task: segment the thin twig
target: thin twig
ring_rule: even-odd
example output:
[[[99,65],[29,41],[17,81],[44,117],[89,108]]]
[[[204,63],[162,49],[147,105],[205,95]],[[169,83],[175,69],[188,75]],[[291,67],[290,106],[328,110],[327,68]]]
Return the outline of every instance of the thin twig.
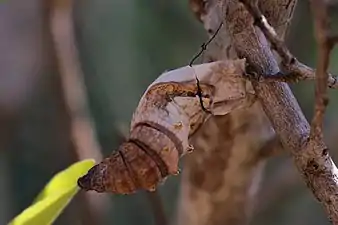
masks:
[[[298,82],[302,80],[314,80],[316,76],[315,75],[315,70],[298,61],[292,54],[288,49],[284,42],[278,37],[273,27],[271,27],[266,19],[255,4],[248,0],[240,0],[247,8],[247,9],[253,17],[255,22],[255,25],[259,27],[266,37],[271,44],[272,48],[279,54],[282,59],[282,65],[285,72],[284,74],[274,75],[264,75],[263,79],[266,80],[276,81],[291,82]],[[328,74],[327,84],[329,88],[338,89],[337,77],[330,74]],[[338,38],[336,36],[332,36],[331,43]]]
[[[321,0],[311,0],[311,7],[314,19],[314,25],[315,35],[318,47],[318,55],[316,75],[315,103],[315,111],[314,116],[312,121],[311,138],[322,138],[323,132],[322,132],[324,116],[327,104],[328,104],[327,87],[326,82],[327,84],[328,76],[327,71],[329,64],[330,57],[330,53],[334,45],[329,36],[330,31],[328,14],[326,4]]]
[[[208,41],[202,44],[201,47],[200,51],[192,58],[189,64],[189,65],[193,70],[192,66],[195,60],[206,50],[208,45],[212,42],[219,32],[223,24],[223,22],[221,22],[214,34],[210,37]],[[207,109],[205,107],[203,103],[202,96],[202,90],[200,86],[200,82],[195,72],[194,72],[197,88],[197,92],[196,94],[199,98],[200,105],[203,111],[209,114],[211,114],[211,112]]]
[[[199,52],[193,57],[189,63],[189,65],[191,68],[193,64],[196,59],[206,50],[208,45],[212,42],[219,32],[223,24],[223,22],[221,22],[218,27],[214,34],[210,37],[208,41],[202,44]]]

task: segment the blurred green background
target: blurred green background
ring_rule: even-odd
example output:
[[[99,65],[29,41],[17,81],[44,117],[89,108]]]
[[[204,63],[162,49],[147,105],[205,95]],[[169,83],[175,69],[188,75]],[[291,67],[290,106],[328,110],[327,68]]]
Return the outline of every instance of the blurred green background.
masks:
[[[57,66],[51,48],[51,38],[48,30],[47,13],[49,9],[45,1],[37,0],[9,0],[0,2],[0,179],[0,224],[4,224],[27,207],[53,174],[78,160],[70,136],[70,118],[66,111]],[[202,25],[195,18],[188,6],[188,1],[142,0],[82,0],[75,3],[74,20],[77,46],[87,92],[89,108],[94,121],[97,139],[105,156],[115,149],[123,140],[124,131],[128,128],[131,116],[144,90],[163,71],[186,65],[207,37]],[[322,209],[300,179],[291,161],[287,156],[270,159],[258,198],[253,224],[314,224],[328,224]],[[100,224],[130,225],[137,224],[155,224],[149,202],[145,194],[141,192],[131,196],[109,196]],[[315,68],[316,58],[316,48],[313,37],[312,22],[307,1],[299,1],[287,40],[290,49],[301,61]],[[338,104],[337,91],[330,90],[331,101],[326,115],[325,134],[331,153],[337,159],[338,122],[337,118]],[[176,203],[180,176],[170,177],[160,190],[167,216],[173,223],[176,213]],[[313,110],[313,81],[292,86],[307,118],[311,118]],[[85,219],[81,199],[75,199],[55,224],[91,224]],[[338,50],[332,53],[331,72],[338,74]],[[333,27],[337,30],[338,22]]]

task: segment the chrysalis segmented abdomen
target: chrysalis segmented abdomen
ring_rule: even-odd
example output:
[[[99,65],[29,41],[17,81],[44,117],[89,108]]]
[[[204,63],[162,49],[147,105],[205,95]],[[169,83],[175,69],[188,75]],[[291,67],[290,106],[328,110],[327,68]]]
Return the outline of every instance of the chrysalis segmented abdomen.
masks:
[[[185,101],[190,101],[190,107],[188,102],[183,103],[188,106],[191,111],[193,106],[197,108],[191,116],[180,104],[180,100],[174,96],[167,102],[162,105],[158,104],[159,101],[154,104],[148,104],[150,100],[146,101],[141,100],[138,110],[135,112],[128,141],[122,144],[117,151],[90,170],[87,175],[79,179],[79,186],[87,190],[94,190],[100,192],[108,192],[124,194],[130,194],[139,189],[154,190],[158,184],[162,181],[169,175],[175,175],[179,173],[178,162],[180,157],[191,149],[188,143],[188,137],[191,131],[190,126],[191,118],[201,120],[203,112],[200,108],[197,97],[193,96],[185,96]],[[192,83],[187,87],[194,87]],[[164,88],[158,86],[154,88]]]
[[[168,73],[160,77],[150,86],[142,97],[132,119],[129,139],[121,145],[117,151],[97,165],[90,169],[87,174],[78,180],[78,184],[82,189],[123,194],[130,194],[140,189],[152,190],[169,175],[178,174],[178,159],[192,149],[189,143],[189,138],[205,120],[207,115],[202,109],[199,96],[203,99],[202,105],[218,115],[224,115],[234,108],[238,108],[237,103],[245,98],[244,84],[241,78],[244,66],[244,61],[235,61],[231,62],[218,62],[200,65],[196,67],[202,76],[199,88],[192,74],[190,78],[185,80],[178,75],[190,75],[186,67]],[[178,82],[171,82],[172,78],[177,78]],[[228,91],[236,85],[237,90]],[[217,90],[214,85],[221,85]],[[198,91],[201,91],[198,98]],[[227,73],[228,77],[223,75]]]
[[[107,192],[128,194],[133,193],[139,189],[154,190],[157,185],[166,177],[171,174],[178,174],[178,161],[183,149],[176,137],[168,131],[161,132],[165,129],[150,123],[142,123],[137,125],[131,133],[129,140],[121,145],[119,149],[99,164],[95,166],[83,177],[79,179],[79,185],[84,189],[92,189],[101,192]]]
[[[110,157],[105,159],[100,163],[89,170],[87,174],[78,180],[78,185],[85,190],[94,190],[98,192],[106,192],[124,194],[129,194],[133,193],[139,189],[153,190],[158,183],[162,180],[163,172],[165,175],[165,170],[161,171],[157,161],[152,157],[152,153],[148,153],[148,150],[142,148],[137,144],[133,142],[126,142],[121,145],[118,151],[115,151]]]
[[[167,173],[164,177],[171,174],[178,174],[178,161],[183,152],[183,146],[181,142],[175,135],[175,134],[160,125],[149,122],[144,122],[137,125],[136,126],[131,133],[130,140],[139,140],[139,142],[155,154],[156,154],[156,161],[162,161],[167,169]]]

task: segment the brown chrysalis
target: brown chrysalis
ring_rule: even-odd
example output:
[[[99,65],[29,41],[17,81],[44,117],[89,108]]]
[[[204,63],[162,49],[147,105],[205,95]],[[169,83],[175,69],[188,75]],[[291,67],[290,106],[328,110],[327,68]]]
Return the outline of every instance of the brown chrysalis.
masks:
[[[235,109],[251,105],[255,98],[253,93],[243,77],[245,60],[238,60],[220,61],[184,67],[164,73],[149,86],[142,97],[135,111],[131,123],[129,139],[119,146],[118,150],[114,152],[100,163],[89,170],[87,174],[78,180],[78,185],[85,190],[94,190],[98,192],[108,192],[122,194],[130,194],[142,189],[153,191],[167,176],[178,174],[178,162],[180,157],[194,149],[189,143],[189,137],[212,115],[224,115]],[[200,105],[199,97],[201,97],[203,105],[211,114],[205,112]],[[195,75],[199,78],[200,84],[196,85]],[[196,96],[199,90],[200,96]]]

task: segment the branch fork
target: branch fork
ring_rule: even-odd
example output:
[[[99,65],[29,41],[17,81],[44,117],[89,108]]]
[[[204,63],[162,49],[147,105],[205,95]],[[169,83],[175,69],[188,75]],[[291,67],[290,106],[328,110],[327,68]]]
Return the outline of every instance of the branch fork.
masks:
[[[300,62],[291,54],[283,42],[278,38],[276,33],[253,2],[248,0],[237,0],[242,3],[253,18],[255,25],[260,28],[266,39],[270,42],[273,49],[277,51],[282,60],[283,69],[288,72],[286,76],[281,75],[277,75],[275,80],[281,79],[283,81],[290,79],[298,80],[315,79],[316,83],[315,100],[315,111],[310,128],[290,90],[285,86],[274,83],[261,83],[253,82],[253,85],[267,115],[272,123],[284,146],[291,150],[295,162],[305,181],[308,186],[312,191],[314,195],[323,205],[330,220],[334,224],[338,224],[338,171],[334,163],[329,155],[328,149],[323,140],[323,123],[326,107],[328,103],[327,91],[327,87],[337,88],[337,79],[327,72],[329,61],[330,53],[338,38],[330,35],[327,6],[323,0],[311,0],[311,7],[314,17],[315,35],[318,47],[318,52],[317,69],[313,70]],[[233,36],[239,50],[244,54],[240,45],[247,42],[248,40],[240,42]],[[266,61],[262,60],[263,67],[268,68],[271,61]],[[267,55],[261,57],[270,57],[267,49],[260,51]],[[248,56],[252,57],[251,62],[255,63],[253,53],[249,53]],[[245,17],[241,20],[248,22]],[[278,101],[281,103],[275,103],[271,101]],[[235,7],[239,8],[242,6],[236,5]],[[267,79],[273,79],[271,75]],[[284,133],[288,129],[290,133]],[[229,32],[234,31],[229,28]],[[265,40],[261,38],[259,41]],[[256,64],[254,68],[258,68]],[[280,108],[279,112],[276,111]]]

